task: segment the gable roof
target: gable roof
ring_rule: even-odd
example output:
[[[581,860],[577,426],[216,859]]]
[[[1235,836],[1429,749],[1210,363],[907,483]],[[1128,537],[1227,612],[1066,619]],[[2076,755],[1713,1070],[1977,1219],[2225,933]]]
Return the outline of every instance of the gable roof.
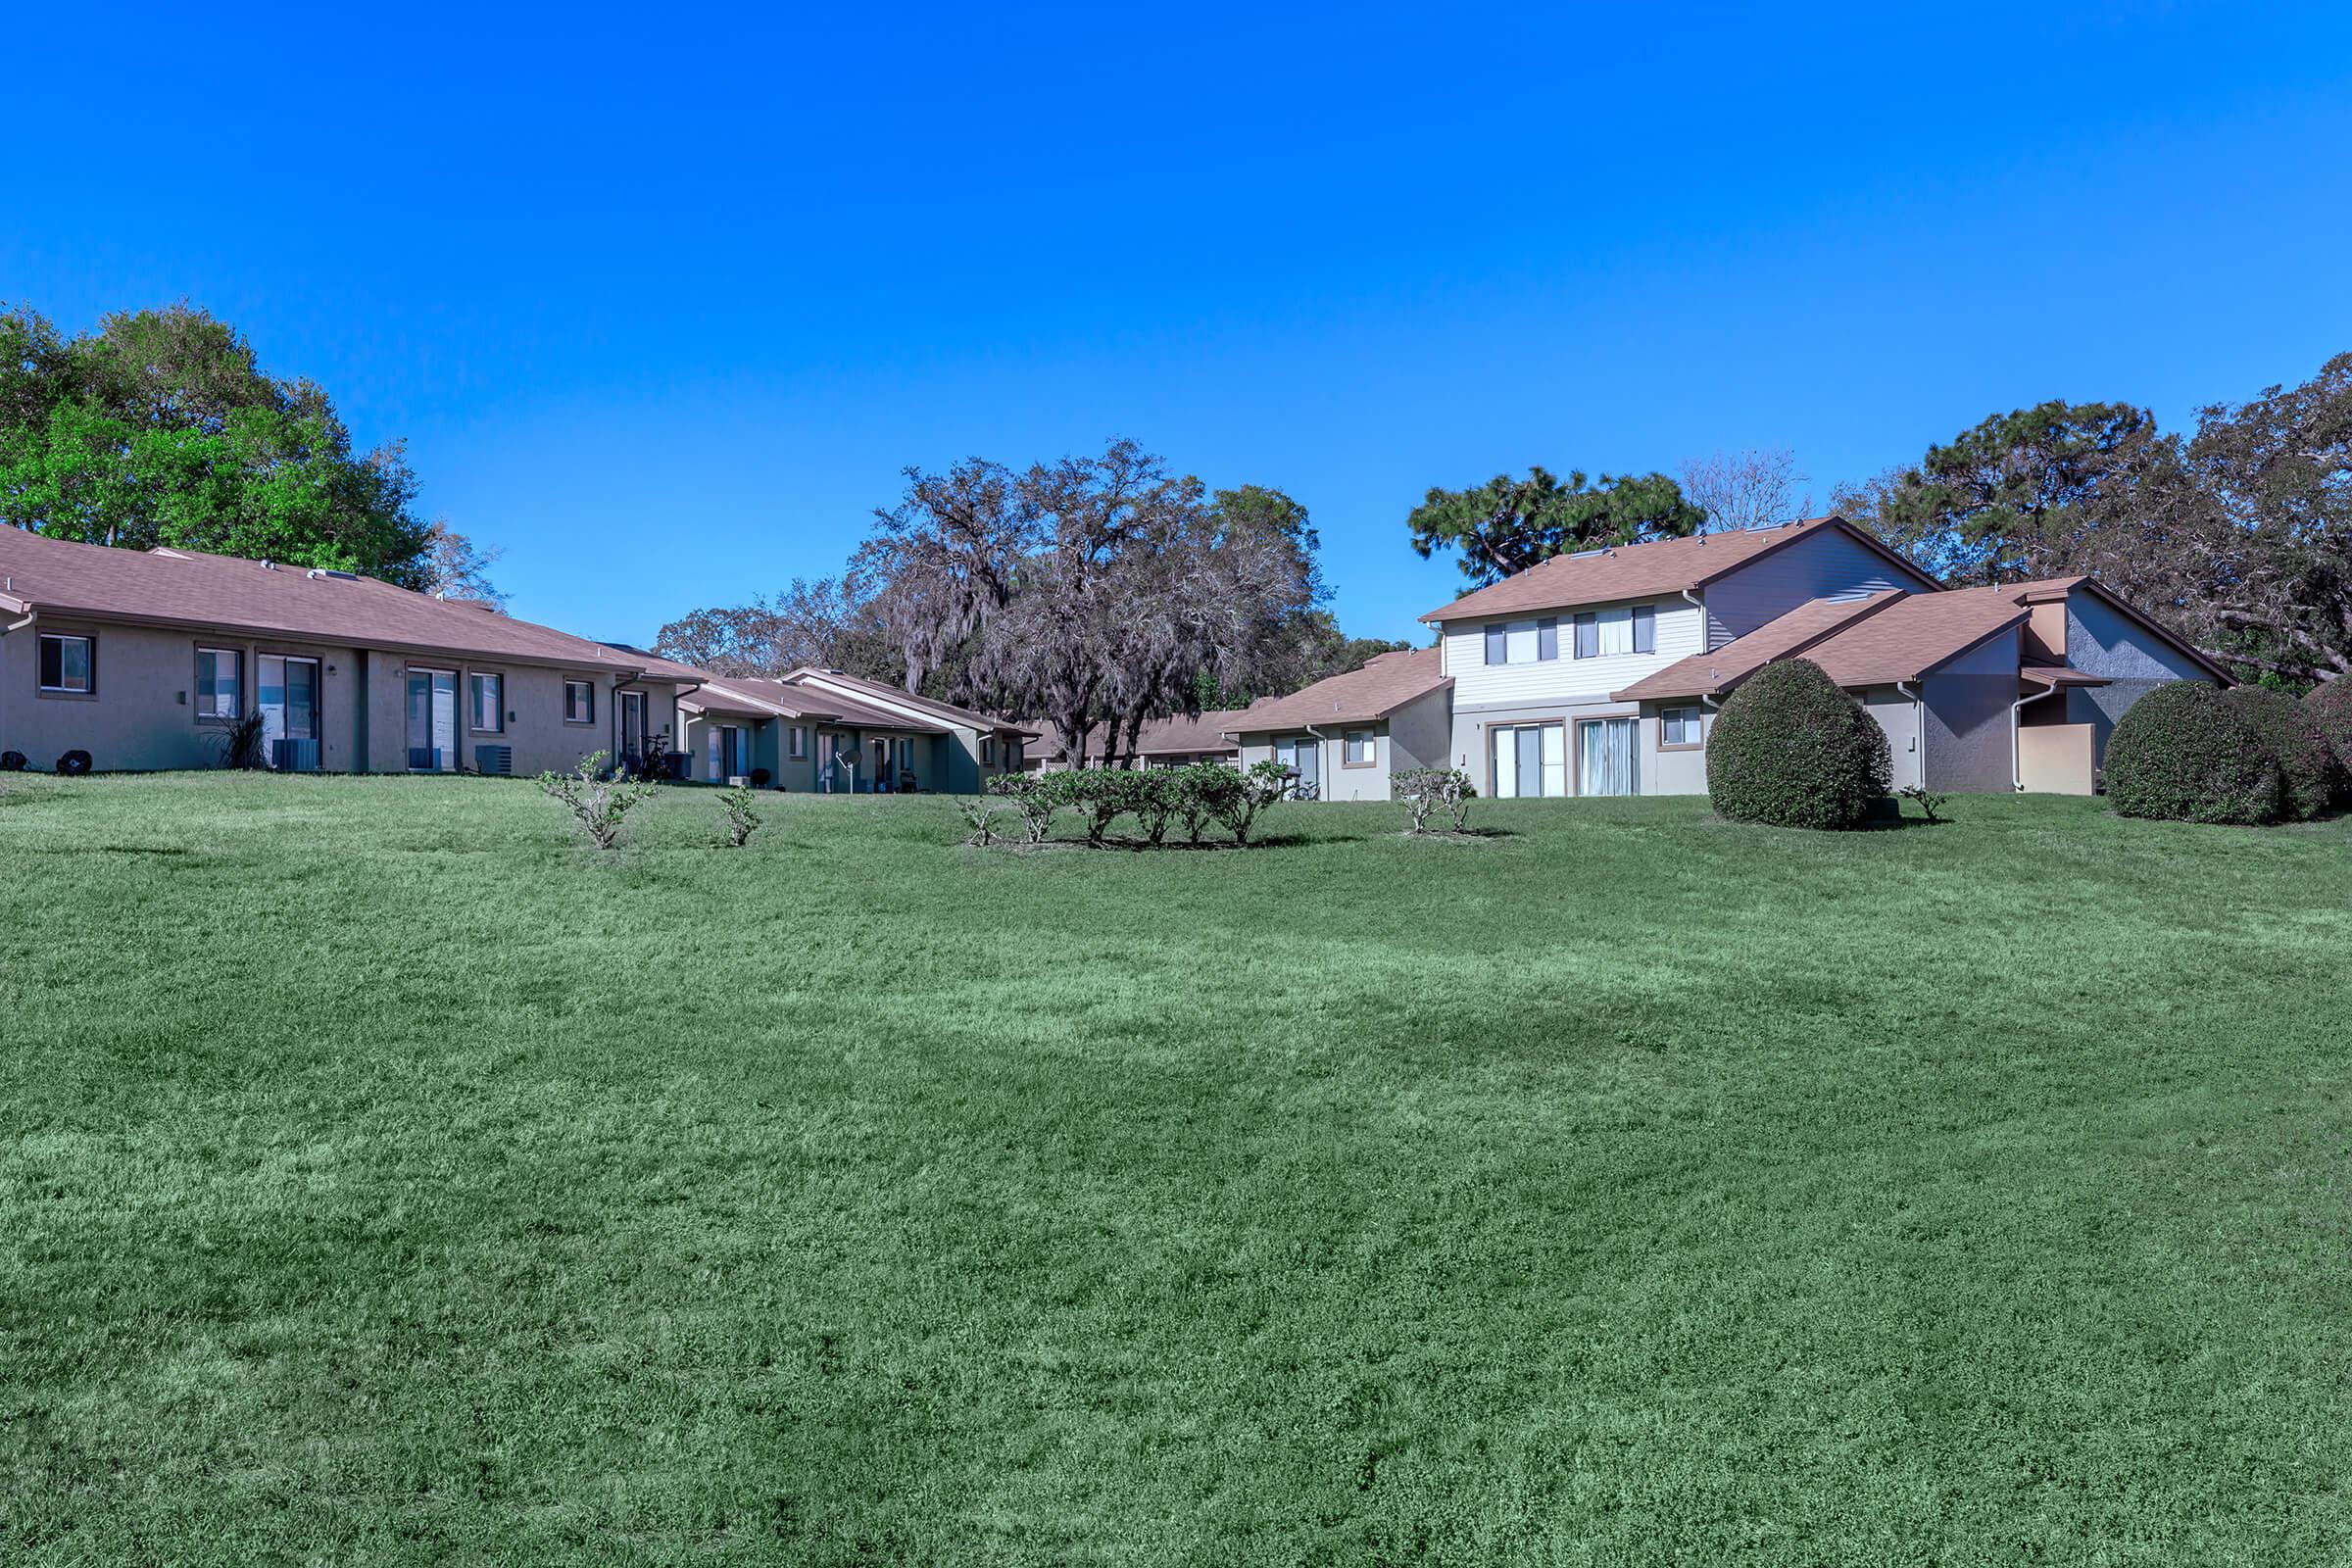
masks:
[[[1020,735],[1026,732],[995,715],[906,692],[902,689],[823,666],[802,666],[782,676],[782,682],[801,685],[813,680],[845,689],[856,696],[911,709],[956,724],[984,732]]]
[[[1834,515],[1761,528],[1661,540],[1554,557],[1420,616],[1426,623],[1665,596],[1696,589],[1765,556],[1824,531],[1839,532],[1881,556],[1931,591],[1941,585],[1863,530]]]
[[[665,680],[697,679],[686,667],[506,615],[477,602],[445,600],[393,586],[373,578],[177,549],[140,552],[50,538],[0,524],[0,597],[17,611],[381,649],[556,665]]]
[[[2090,595],[2149,634],[2161,640],[2226,685],[2236,685],[2236,679],[2228,669],[2089,575],[2073,576],[2034,580],[2010,586],[2008,590],[2017,594],[2022,603],[2032,604],[2063,601],[2079,591]]]
[[[1443,650],[1436,647],[1376,655],[1358,669],[1324,679],[1287,696],[1261,700],[1231,718],[1231,731],[1250,733],[1292,726],[1381,719],[1417,699],[1454,684],[1443,671]]]
[[[921,734],[946,734],[946,727],[801,682],[761,678],[732,677],[707,679],[702,688],[681,698],[680,706],[688,710],[748,717],[782,717],[818,724]]]
[[[1714,649],[1689,656],[1612,695],[1613,700],[1722,695],[1769,662],[1798,655],[1862,618],[1886,609],[1896,600],[1913,597],[1900,590],[1884,590],[1858,599],[1810,601],[1742,636]]]
[[[1841,688],[1915,680],[2030,617],[2030,611],[2005,587],[1915,594],[1893,590],[1840,605],[1816,599],[1717,649],[1688,657],[1611,696],[1618,700],[1722,695],[1770,662],[1799,657],[1815,662]]]

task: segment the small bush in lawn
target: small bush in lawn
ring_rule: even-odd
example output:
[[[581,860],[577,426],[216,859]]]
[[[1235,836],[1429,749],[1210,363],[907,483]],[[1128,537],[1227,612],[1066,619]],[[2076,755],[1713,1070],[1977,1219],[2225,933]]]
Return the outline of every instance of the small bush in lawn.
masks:
[[[2311,690],[2302,700],[2337,762],[2338,801],[2352,805],[2352,675],[2340,675]]]
[[[1295,772],[1278,761],[1266,760],[1251,764],[1247,770],[1238,770],[1220,762],[1202,765],[1219,769],[1223,776],[1216,780],[1212,792],[1212,815],[1233,837],[1237,845],[1247,845],[1250,831],[1263,810],[1290,796],[1295,786]]]
[[[220,732],[222,767],[233,770],[263,770],[268,764],[263,715],[257,710],[233,721]]]
[[[1919,807],[1927,823],[1936,824],[1944,820],[1939,814],[1948,798],[1943,794],[1930,791],[1921,785],[1907,785],[1897,792],[1902,799],[1910,801]]]
[[[988,792],[1010,806],[1021,819],[1027,844],[1036,845],[1046,841],[1064,799],[1064,787],[1057,782],[1064,775],[1042,773],[1013,773],[1001,775],[988,781]]]
[[[1162,846],[1168,826],[1178,808],[1181,786],[1173,769],[1148,768],[1132,773],[1131,808],[1149,844],[1155,848]]]
[[[1225,764],[1214,762],[1196,762],[1170,771],[1173,792],[1171,814],[1191,844],[1200,845],[1206,828],[1218,818],[1217,796],[1240,778],[1238,772]]]
[[[968,829],[964,842],[969,847],[988,847],[995,842],[997,826],[1003,810],[1001,802],[985,797],[967,797],[958,800],[958,808]]]
[[[1130,782],[1140,776],[1123,769],[1088,768],[1071,770],[1054,777],[1063,797],[1081,812],[1088,845],[1100,847],[1112,823],[1133,808],[1135,793]]]
[[[1429,821],[1442,808],[1447,811],[1453,832],[1466,832],[1468,804],[1477,795],[1466,772],[1458,768],[1414,768],[1396,774],[1392,782],[1393,796],[1406,806],[1409,834],[1424,834],[1430,831]]]
[[[727,847],[739,849],[744,847],[762,822],[755,808],[756,795],[751,787],[732,787],[720,792],[718,799],[722,810]]]
[[[538,782],[543,790],[569,809],[597,850],[615,849],[625,815],[654,793],[651,785],[642,781],[604,776],[606,754],[600,751],[583,758],[574,774],[541,773]]]
[[[2232,688],[2225,695],[2262,734],[2280,767],[2283,812],[2292,819],[2309,820],[2326,812],[2337,795],[2337,760],[2312,712],[2301,702],[2270,688],[2249,685]]]
[[[1726,699],[1709,736],[1706,757],[1709,793],[1717,813],[1734,820],[1822,829],[1860,827],[1890,793],[1891,756],[1885,730],[1811,661],[1792,659],[1766,664]]]
[[[2286,811],[2284,769],[2268,736],[2243,703],[2203,682],[2181,681],[2161,686],[2136,701],[2114,727],[2105,756],[2105,780],[2110,805],[2124,816],[2210,823],[2265,823],[2277,821]]]

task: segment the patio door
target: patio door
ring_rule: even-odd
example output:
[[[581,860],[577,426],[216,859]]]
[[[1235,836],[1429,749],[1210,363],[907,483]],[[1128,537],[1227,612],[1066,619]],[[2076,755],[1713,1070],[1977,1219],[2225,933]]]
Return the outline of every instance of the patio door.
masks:
[[[447,771],[455,769],[459,760],[457,728],[458,714],[456,676],[453,670],[411,669],[406,672],[406,697],[408,767],[413,771]]]
[[[1276,760],[1297,774],[1293,792],[1295,798],[1303,801],[1314,801],[1320,798],[1320,781],[1319,774],[1320,743],[1311,736],[1282,740],[1276,746]]]
[[[721,782],[733,777],[748,775],[749,769],[746,764],[743,730],[738,726],[722,725],[717,727],[717,742],[713,763],[715,780]]]
[[[619,729],[616,744],[620,758],[631,760],[643,760],[650,744],[648,697],[641,691],[623,691],[618,694],[617,710]]]
[[[876,792],[889,792],[895,789],[895,777],[890,770],[890,748],[888,740],[878,737],[871,742],[873,768],[869,788]]]
[[[1496,798],[1560,797],[1567,793],[1564,725],[1558,722],[1496,726],[1490,730],[1489,761],[1493,795]]]
[[[1635,746],[1637,720],[1631,716],[1578,721],[1578,747],[1580,762],[1579,794],[1589,796],[1629,796],[1636,793]]]
[[[263,719],[264,759],[270,767],[314,772],[319,768],[319,661],[313,659],[262,654],[259,659],[259,711]]]

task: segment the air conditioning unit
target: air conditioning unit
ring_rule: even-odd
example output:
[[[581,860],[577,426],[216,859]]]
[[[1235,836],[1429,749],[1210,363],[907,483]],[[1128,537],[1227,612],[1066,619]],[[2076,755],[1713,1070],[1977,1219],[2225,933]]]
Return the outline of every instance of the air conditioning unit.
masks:
[[[511,776],[513,771],[512,746],[484,744],[476,747],[476,771],[484,775]]]
[[[274,770],[289,772],[317,772],[320,766],[320,742],[314,738],[281,738],[272,740],[270,765]]]
[[[731,788],[746,788],[750,786],[749,775],[733,774],[726,777],[725,784]]]

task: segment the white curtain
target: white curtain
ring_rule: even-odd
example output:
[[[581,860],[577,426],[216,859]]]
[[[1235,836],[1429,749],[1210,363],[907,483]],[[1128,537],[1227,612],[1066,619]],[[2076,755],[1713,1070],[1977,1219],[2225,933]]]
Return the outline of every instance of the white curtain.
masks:
[[[1587,721],[1581,726],[1582,768],[1579,793],[1587,795],[1633,795],[1635,787],[1634,761],[1635,720],[1629,718]]]

